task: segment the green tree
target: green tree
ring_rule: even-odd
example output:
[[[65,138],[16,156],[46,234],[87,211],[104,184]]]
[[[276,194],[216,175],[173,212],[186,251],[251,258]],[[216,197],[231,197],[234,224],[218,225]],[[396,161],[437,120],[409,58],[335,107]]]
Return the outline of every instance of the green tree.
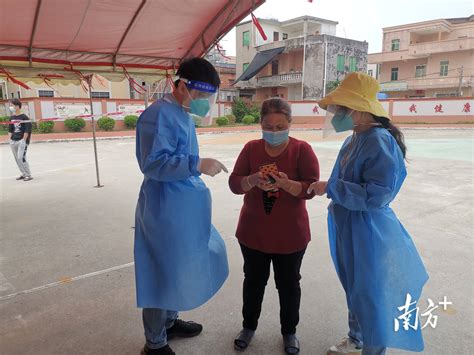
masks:
[[[337,79],[336,80],[330,81],[326,84],[326,95],[328,94],[334,90],[339,86],[341,82]]]
[[[249,109],[248,107],[243,100],[239,98],[240,99],[236,99],[232,107],[232,114],[236,117],[236,121],[237,123],[241,123],[245,115],[249,114]]]

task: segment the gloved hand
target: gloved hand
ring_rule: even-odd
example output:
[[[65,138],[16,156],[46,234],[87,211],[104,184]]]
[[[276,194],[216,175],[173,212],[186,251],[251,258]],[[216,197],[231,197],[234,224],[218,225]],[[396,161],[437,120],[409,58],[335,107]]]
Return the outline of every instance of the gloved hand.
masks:
[[[215,159],[211,158],[201,158],[199,161],[197,169],[203,174],[208,175],[213,177],[222,171],[228,173],[227,169],[222,163]]]
[[[318,181],[313,183],[312,183],[307,190],[307,194],[311,194],[313,191],[316,195],[321,196],[325,194],[326,194],[327,188],[327,181]]]

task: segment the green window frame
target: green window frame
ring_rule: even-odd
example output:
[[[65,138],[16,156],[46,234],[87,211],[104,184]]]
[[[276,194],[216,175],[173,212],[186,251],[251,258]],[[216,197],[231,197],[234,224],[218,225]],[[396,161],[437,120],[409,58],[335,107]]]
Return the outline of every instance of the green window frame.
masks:
[[[415,70],[415,77],[418,78],[426,76],[426,65],[424,64],[422,65],[416,65]]]
[[[400,49],[400,39],[393,39],[391,42],[391,51],[399,51]]]
[[[392,68],[391,71],[391,81],[397,81],[398,79],[398,75],[399,71],[398,67],[396,68]]]
[[[338,55],[337,58],[337,71],[340,72],[344,72],[345,70],[345,56],[343,55]]]
[[[357,71],[357,58],[355,57],[350,57],[349,60],[349,70],[350,72],[354,72]]]
[[[447,60],[445,61],[440,61],[440,76],[448,76],[449,66],[449,61]]]
[[[244,32],[243,33],[243,46],[250,46],[250,31],[246,31]]]

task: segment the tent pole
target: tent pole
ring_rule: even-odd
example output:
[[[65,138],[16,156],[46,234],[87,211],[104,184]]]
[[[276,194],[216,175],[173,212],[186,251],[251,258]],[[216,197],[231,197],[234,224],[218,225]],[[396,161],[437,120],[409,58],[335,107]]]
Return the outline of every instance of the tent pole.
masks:
[[[149,103],[148,93],[149,93],[148,87],[148,83],[145,83],[145,84],[144,88],[145,86],[144,100],[145,110],[148,107]]]
[[[92,83],[93,75],[94,74],[90,75],[87,81],[88,83],[89,95],[91,118],[91,120],[93,139],[94,154],[95,160],[96,175],[97,183],[96,188],[100,188],[104,186],[100,184],[99,168],[98,161],[97,147],[96,140],[96,133],[94,115],[92,96]]]

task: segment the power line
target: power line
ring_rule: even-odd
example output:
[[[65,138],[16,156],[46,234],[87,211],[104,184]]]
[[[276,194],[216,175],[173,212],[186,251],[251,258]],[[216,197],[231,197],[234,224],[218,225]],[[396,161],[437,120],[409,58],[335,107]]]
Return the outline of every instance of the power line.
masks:
[[[437,71],[432,73],[426,74],[423,76],[418,76],[420,77],[415,76],[402,78],[395,80],[397,81],[401,81],[415,79],[419,79],[421,80],[431,76],[437,75],[440,78],[438,79],[451,78],[455,78],[459,76],[440,76],[440,72],[442,71]],[[460,72],[458,71],[462,68],[458,67],[460,68],[449,69],[448,72],[455,72],[453,71]],[[473,68],[465,68],[463,69],[474,70]]]

